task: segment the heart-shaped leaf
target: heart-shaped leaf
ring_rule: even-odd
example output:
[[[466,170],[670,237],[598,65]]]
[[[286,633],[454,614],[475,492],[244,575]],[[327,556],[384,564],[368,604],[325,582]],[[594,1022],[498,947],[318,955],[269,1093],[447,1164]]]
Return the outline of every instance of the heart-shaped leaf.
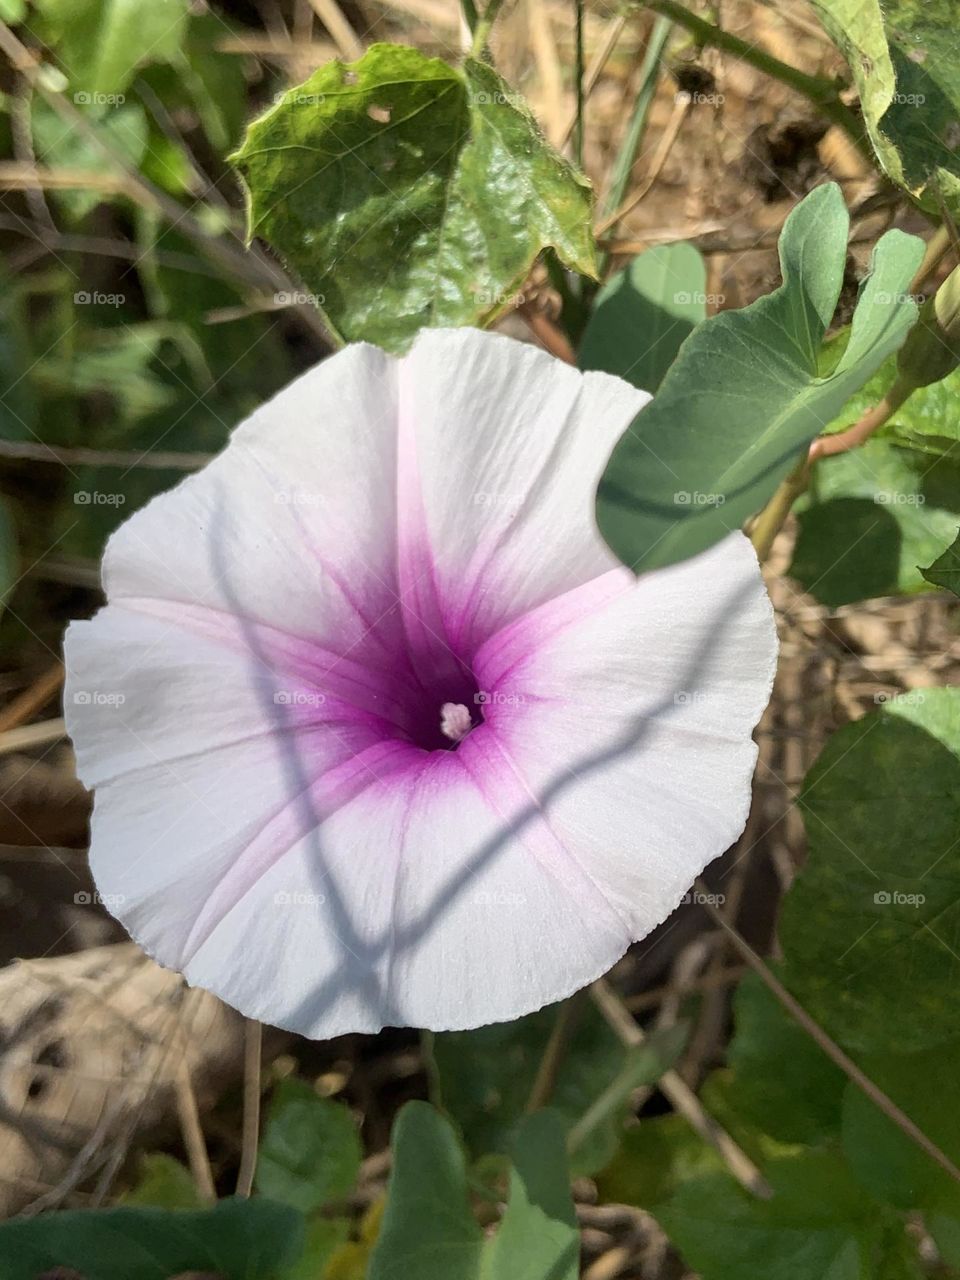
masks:
[[[340,335],[349,340],[369,340],[394,351],[406,347],[420,327],[487,323],[511,305],[537,255],[549,245],[572,270],[595,274],[590,185],[545,142],[523,100],[486,64],[469,58],[461,70],[405,46],[375,44],[355,64],[329,63],[252,124],[233,159],[248,188],[249,234],[262,236],[286,259]]]
[[[818,364],[822,340],[835,308],[843,278],[849,220],[838,186],[828,183],[813,191],[788,217],[779,243],[783,286],[743,310],[725,312],[704,321],[686,341],[654,400],[640,412],[616,447],[598,490],[598,519],[603,536],[623,562],[639,571],[665,566],[705,550],[761,508],[813,438],[835,418],[845,402],[905,339],[918,309],[905,292],[924,252],[921,240],[893,229],[876,246],[869,275],[862,286],[848,345],[833,371],[821,377]]]

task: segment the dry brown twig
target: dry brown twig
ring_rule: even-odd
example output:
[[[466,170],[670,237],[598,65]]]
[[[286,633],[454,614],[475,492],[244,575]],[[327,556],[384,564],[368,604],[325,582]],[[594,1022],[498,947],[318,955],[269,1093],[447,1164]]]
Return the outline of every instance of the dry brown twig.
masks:
[[[757,1197],[768,1198],[773,1191],[752,1160],[718,1122],[707,1113],[697,1096],[675,1070],[669,1070],[660,1079],[659,1086],[664,1095],[697,1133],[717,1151],[731,1173],[744,1188]],[[615,989],[603,978],[591,985],[591,995],[608,1024],[626,1046],[636,1047],[645,1043],[645,1036]]]

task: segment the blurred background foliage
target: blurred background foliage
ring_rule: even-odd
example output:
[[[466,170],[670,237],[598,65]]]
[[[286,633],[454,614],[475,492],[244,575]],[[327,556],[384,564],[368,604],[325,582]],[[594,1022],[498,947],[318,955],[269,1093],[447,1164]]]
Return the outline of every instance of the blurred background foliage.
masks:
[[[707,1280],[912,1280],[960,1273],[960,1105],[957,1097],[960,886],[955,859],[960,732],[956,587],[960,374],[915,391],[863,448],[822,460],[772,547],[766,570],[783,643],[775,698],[759,730],[760,760],[749,828],[677,912],[591,992],[508,1025],[430,1037],[397,1030],[315,1046],[266,1030],[263,1042],[228,1009],[147,962],[94,903],[83,853],[88,809],[55,718],[62,627],[99,604],[98,556],[115,524],[221,447],[232,427],[330,347],[328,324],[304,284],[260,242],[247,246],[244,196],[231,161],[250,122],[338,56],[353,61],[374,41],[392,40],[456,64],[470,40],[454,0],[0,0],[0,587],[7,604],[0,624],[3,958],[39,957],[0,972],[1,1209],[0,1280],[74,1279],[159,1280],[186,1272],[306,1280],[666,1280],[698,1273]],[[820,244],[839,298],[823,349],[815,333],[789,367],[804,395],[841,365],[873,245],[890,228],[943,244],[923,265],[929,292],[954,264],[960,55],[949,2],[843,0],[636,6],[520,0],[504,7],[490,41],[498,71],[531,105],[549,141],[593,181],[600,285],[573,276],[548,253],[509,295],[469,303],[505,330],[656,388],[669,378],[682,341],[694,372],[717,312],[759,347],[779,276],[776,245],[791,210],[833,203],[835,244]],[[890,355],[826,428],[843,432],[883,396],[897,373]],[[647,428],[669,431],[677,374]],[[718,446],[709,384],[699,407],[702,435]],[[573,236],[567,260],[586,268],[594,250]],[[914,298],[881,304],[913,319]]]

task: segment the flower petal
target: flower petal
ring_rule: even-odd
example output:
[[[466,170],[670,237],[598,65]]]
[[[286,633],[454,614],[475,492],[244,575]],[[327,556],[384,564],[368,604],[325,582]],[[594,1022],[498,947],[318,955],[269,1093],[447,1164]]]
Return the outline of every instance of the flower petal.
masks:
[[[150,599],[173,601],[244,616],[365,660],[390,662],[383,648],[398,631],[396,561],[396,363],[376,348],[363,345],[346,349],[299,378],[262,407],[233,433],[228,448],[203,470],[150,502],[117,530],[108,544],[103,567],[104,586],[110,601]]]
[[[435,660],[439,660],[437,637],[458,655],[471,652],[478,642],[525,611],[619,564],[596,530],[594,511],[595,489],[614,444],[650,396],[603,372],[583,374],[532,346],[502,336],[468,330],[424,330],[398,369],[400,507],[399,511],[400,585],[414,623],[420,619],[427,633],[413,636]]]
[[[485,718],[532,793],[538,795],[557,838],[576,855],[611,905],[625,916],[632,938],[644,937],[673,910],[704,866],[731,845],[745,826],[757,749],[750,735],[770,696],[778,646],[771,608],[750,542],[738,532],[698,557],[634,580],[618,570],[547,603],[492,638],[475,659],[478,677],[489,692]]]
[[[617,916],[575,869],[572,875],[582,892],[571,892],[569,877],[555,875],[545,855],[552,840],[538,816],[497,813],[456,753],[435,753],[432,760],[366,791],[289,849],[185,962],[189,981],[214,988],[230,1003],[250,1014],[317,1038],[389,1025],[412,1025],[436,1030],[459,1029],[509,1019],[567,995],[608,968],[628,946],[628,935]],[[488,784],[496,791],[496,773],[486,773]]]

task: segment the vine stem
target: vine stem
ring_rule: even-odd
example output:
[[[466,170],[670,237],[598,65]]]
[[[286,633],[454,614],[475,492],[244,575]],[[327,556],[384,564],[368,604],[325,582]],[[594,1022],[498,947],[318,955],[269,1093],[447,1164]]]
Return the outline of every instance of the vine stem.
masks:
[[[646,7],[686,28],[703,45],[708,45],[727,52],[766,74],[777,79],[807,98],[835,124],[839,125],[865,154],[870,155],[869,145],[858,117],[840,99],[836,83],[824,77],[811,76],[784,62],[755,45],[703,20],[673,0],[647,0]]]
[[[780,485],[770,500],[753,522],[749,535],[761,563],[768,557],[776,537],[782,528],[797,498],[808,488],[814,464],[821,458],[846,452],[863,445],[878,428],[888,421],[909,396],[915,388],[899,378],[879,403],[866,411],[854,425],[844,431],[817,437],[810,446],[807,454]]]
[[[585,69],[584,46],[584,9],[583,0],[574,0],[575,12],[575,70],[576,92],[576,120],[574,129],[573,144],[574,158],[578,167],[582,169],[584,161],[584,121],[585,99],[584,85]]]
[[[783,526],[795,501],[808,487],[811,471],[811,460],[806,455],[778,487],[773,496],[756,518],[750,530],[749,536],[760,561],[764,561],[769,555],[776,537]]]
[[[504,0],[489,0],[482,15],[477,18],[473,31],[473,38],[471,46],[470,55],[475,58],[481,58],[491,30]]]
[[[260,1122],[261,1070],[262,1050],[262,1023],[253,1019],[246,1019],[244,1030],[244,1070],[241,1156],[235,1195],[248,1198],[252,1192],[257,1160]]]
[[[553,1093],[560,1068],[582,1008],[583,990],[564,1000],[558,1008],[554,1024],[540,1061],[537,1073],[525,1109],[528,1114],[548,1105]]]
[[[853,426],[844,431],[829,435],[821,436],[814,440],[809,449],[808,459],[811,463],[818,458],[842,453],[861,445],[881,426],[888,421],[909,396],[914,388],[899,378],[878,404],[867,410]]]
[[[471,35],[475,32],[479,19],[479,15],[476,7],[475,0],[461,0],[461,8],[464,20]]]

